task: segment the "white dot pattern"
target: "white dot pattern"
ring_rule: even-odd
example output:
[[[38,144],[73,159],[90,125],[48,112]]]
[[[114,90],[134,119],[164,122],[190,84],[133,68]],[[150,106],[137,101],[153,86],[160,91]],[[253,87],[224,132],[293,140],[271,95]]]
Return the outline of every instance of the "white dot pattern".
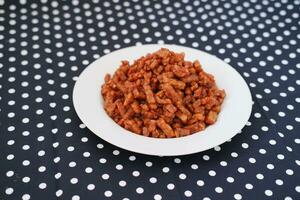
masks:
[[[1,146],[0,166],[1,197],[5,199],[40,199],[44,197],[51,199],[156,199],[287,199],[299,199],[299,171],[300,163],[298,155],[300,142],[299,131],[300,116],[299,111],[300,27],[299,0],[258,1],[216,0],[164,0],[160,1],[140,0],[113,0],[69,1],[47,0],[29,1],[23,0],[15,1],[1,0],[0,5],[0,111]],[[103,55],[124,47],[151,43],[183,45],[206,51],[217,56],[232,65],[245,79],[251,89],[253,100],[253,112],[244,129],[235,137],[223,144],[205,152],[187,156],[169,158],[145,156],[126,151],[111,145],[92,134],[75,114],[72,103],[72,89],[78,77],[87,65]]]

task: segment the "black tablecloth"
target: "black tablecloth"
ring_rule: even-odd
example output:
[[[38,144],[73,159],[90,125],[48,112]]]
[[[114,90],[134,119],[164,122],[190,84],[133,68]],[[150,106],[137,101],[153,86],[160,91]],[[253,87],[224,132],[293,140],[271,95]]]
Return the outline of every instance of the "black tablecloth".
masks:
[[[115,0],[109,1],[50,1],[45,0],[35,1],[16,1],[2,0],[0,10],[0,189],[1,199],[123,199],[251,199],[300,199],[300,165],[299,146],[300,142],[299,129],[300,115],[299,111],[300,95],[299,90],[300,46],[300,0],[260,1],[217,0],[147,1],[136,0],[128,1]],[[77,77],[87,65],[96,59],[119,48],[149,43],[163,43],[184,45],[203,50],[215,55],[229,63],[242,75],[250,87],[254,102],[252,115],[244,129],[236,137],[222,145],[201,153],[180,157],[154,157],[137,154],[120,149],[102,140],[89,131],[78,118],[72,105],[72,90]]]

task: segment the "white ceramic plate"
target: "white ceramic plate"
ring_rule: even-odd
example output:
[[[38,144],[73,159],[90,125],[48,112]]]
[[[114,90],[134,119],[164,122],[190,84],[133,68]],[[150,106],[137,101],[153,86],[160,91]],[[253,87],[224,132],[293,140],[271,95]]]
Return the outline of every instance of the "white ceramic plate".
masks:
[[[176,45],[145,45],[130,47],[115,51],[98,59],[89,65],[81,74],[76,82],[73,92],[73,103],[76,111],[79,117],[86,126],[95,134],[104,140],[123,149],[144,154],[162,156],[175,156],[195,153],[207,150],[223,143],[236,135],[244,126],[250,117],[252,106],[252,100],[250,91],[246,83],[237,71],[228,64],[214,56],[204,52],[190,48]],[[219,88],[225,89],[227,95],[222,105],[222,108],[216,123],[206,128],[204,131],[184,137],[168,139],[160,139],[147,137],[138,135],[126,130],[113,121],[106,113],[103,107],[103,99],[101,93],[101,86],[104,82],[104,76],[108,73],[113,74],[120,64],[120,61],[125,60],[133,61],[144,55],[156,51],[164,47],[176,52],[184,52],[186,56],[185,59],[192,61],[198,59],[202,65],[205,71],[214,75]]]

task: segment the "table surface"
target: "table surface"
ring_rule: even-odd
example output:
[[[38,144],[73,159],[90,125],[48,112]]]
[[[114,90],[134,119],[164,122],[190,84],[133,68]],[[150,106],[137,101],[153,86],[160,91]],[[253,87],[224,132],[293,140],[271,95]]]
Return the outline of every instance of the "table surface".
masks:
[[[107,1],[46,1],[17,1],[1,0],[0,5],[0,184],[0,199],[92,199],[199,199],[203,200],[224,199],[300,199],[300,147],[299,125],[300,119],[299,107],[300,99],[299,86],[300,68],[300,0],[262,1],[257,0],[243,1],[203,0],[123,1],[119,0]],[[149,43],[162,43],[183,45],[203,50],[215,55],[229,63],[242,75],[250,87],[254,102],[252,115],[244,129],[230,141],[205,152],[181,157],[156,157],[140,155],[120,149],[102,140],[89,131],[76,115],[72,103],[72,89],[77,78],[89,63],[110,52],[120,48]]]

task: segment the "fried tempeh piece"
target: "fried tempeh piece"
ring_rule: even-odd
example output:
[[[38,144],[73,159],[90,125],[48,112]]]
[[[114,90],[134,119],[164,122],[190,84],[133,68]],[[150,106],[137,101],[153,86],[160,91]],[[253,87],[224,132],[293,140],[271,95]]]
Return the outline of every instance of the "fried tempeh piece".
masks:
[[[144,84],[143,86],[146,96],[147,102],[150,104],[154,104],[155,102],[154,94],[153,93],[151,89],[150,85]]]
[[[176,113],[176,117],[177,117],[183,122],[181,123],[185,123],[183,124],[187,123],[188,119],[188,116],[185,114],[179,111],[177,112]]]
[[[205,122],[208,124],[212,124],[216,122],[217,118],[217,112],[213,111],[209,111],[208,115],[206,117]]]
[[[166,136],[170,138],[175,136],[174,132],[171,126],[166,123],[164,119],[160,118],[157,121],[157,125],[163,132]]]
[[[174,66],[172,70],[172,71],[177,77],[181,78],[189,75],[189,72],[187,68],[178,66],[179,65],[174,65]]]
[[[130,91],[126,96],[123,104],[125,107],[130,104],[134,101],[134,97],[132,93]]]
[[[167,83],[171,85],[175,88],[180,89],[184,89],[186,86],[185,82],[171,78],[170,78],[165,74],[167,73],[163,74],[161,78],[158,79],[163,83]]]
[[[162,87],[163,90],[168,97],[171,98],[171,99],[173,103],[180,102],[182,100],[180,96],[170,84],[163,84]]]

